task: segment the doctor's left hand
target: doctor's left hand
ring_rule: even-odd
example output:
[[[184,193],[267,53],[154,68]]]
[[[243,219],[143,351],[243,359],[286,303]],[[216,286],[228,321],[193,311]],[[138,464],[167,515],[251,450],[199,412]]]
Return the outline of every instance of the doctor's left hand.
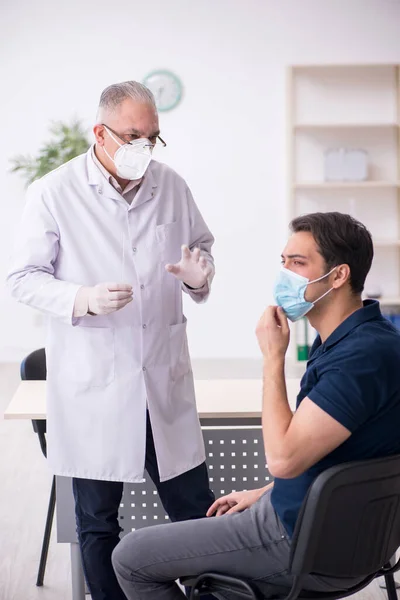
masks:
[[[182,256],[180,262],[173,265],[169,264],[165,265],[166,270],[191,288],[197,289],[202,288],[205,284],[212,271],[212,267],[205,257],[200,254],[201,252],[199,248],[195,248],[192,253],[188,247],[185,244],[182,248]]]

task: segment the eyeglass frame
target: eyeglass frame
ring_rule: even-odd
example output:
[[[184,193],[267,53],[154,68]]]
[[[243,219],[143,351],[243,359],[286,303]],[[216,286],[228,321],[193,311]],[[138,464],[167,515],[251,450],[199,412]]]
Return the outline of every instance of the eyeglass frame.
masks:
[[[122,141],[126,144],[131,144],[138,139],[142,139],[138,136],[135,140],[127,141],[119,134],[110,127],[107,125],[103,123],[101,123],[102,126],[109,130],[115,135]],[[167,144],[159,134],[157,138],[161,143],[164,148],[168,145]],[[156,143],[150,145],[154,148],[156,144]],[[136,135],[134,134],[123,134],[126,135]],[[147,139],[149,138],[144,138]]]

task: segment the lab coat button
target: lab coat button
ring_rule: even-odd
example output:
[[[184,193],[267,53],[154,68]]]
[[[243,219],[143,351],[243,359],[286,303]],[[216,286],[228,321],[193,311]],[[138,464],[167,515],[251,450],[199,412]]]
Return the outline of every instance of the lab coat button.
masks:
[[[147,327],[147,325],[145,324],[143,324],[143,329],[146,329]]]
[[[137,248],[135,246],[133,249],[133,253],[136,253],[137,252]]]
[[[102,188],[100,186],[98,189],[98,193],[101,195],[103,192]]]
[[[143,290],[145,286],[142,284],[140,287],[141,290]]]

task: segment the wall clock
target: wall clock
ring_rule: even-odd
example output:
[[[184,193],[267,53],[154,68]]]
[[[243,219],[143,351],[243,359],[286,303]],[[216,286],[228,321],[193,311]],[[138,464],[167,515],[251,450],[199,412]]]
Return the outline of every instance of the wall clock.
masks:
[[[148,74],[143,80],[143,84],[151,90],[154,95],[158,111],[167,111],[171,110],[177,106],[181,100],[183,91],[183,88],[181,82],[177,76],[168,70],[157,70]]]

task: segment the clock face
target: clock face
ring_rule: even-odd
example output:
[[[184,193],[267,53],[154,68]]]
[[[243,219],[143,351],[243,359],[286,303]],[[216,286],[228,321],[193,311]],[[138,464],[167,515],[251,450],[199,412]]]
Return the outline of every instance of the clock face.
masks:
[[[143,84],[151,90],[154,95],[158,110],[163,111],[167,111],[172,109],[177,106],[181,99],[182,95],[182,85],[178,77],[169,71],[159,70],[151,73],[144,79]]]

